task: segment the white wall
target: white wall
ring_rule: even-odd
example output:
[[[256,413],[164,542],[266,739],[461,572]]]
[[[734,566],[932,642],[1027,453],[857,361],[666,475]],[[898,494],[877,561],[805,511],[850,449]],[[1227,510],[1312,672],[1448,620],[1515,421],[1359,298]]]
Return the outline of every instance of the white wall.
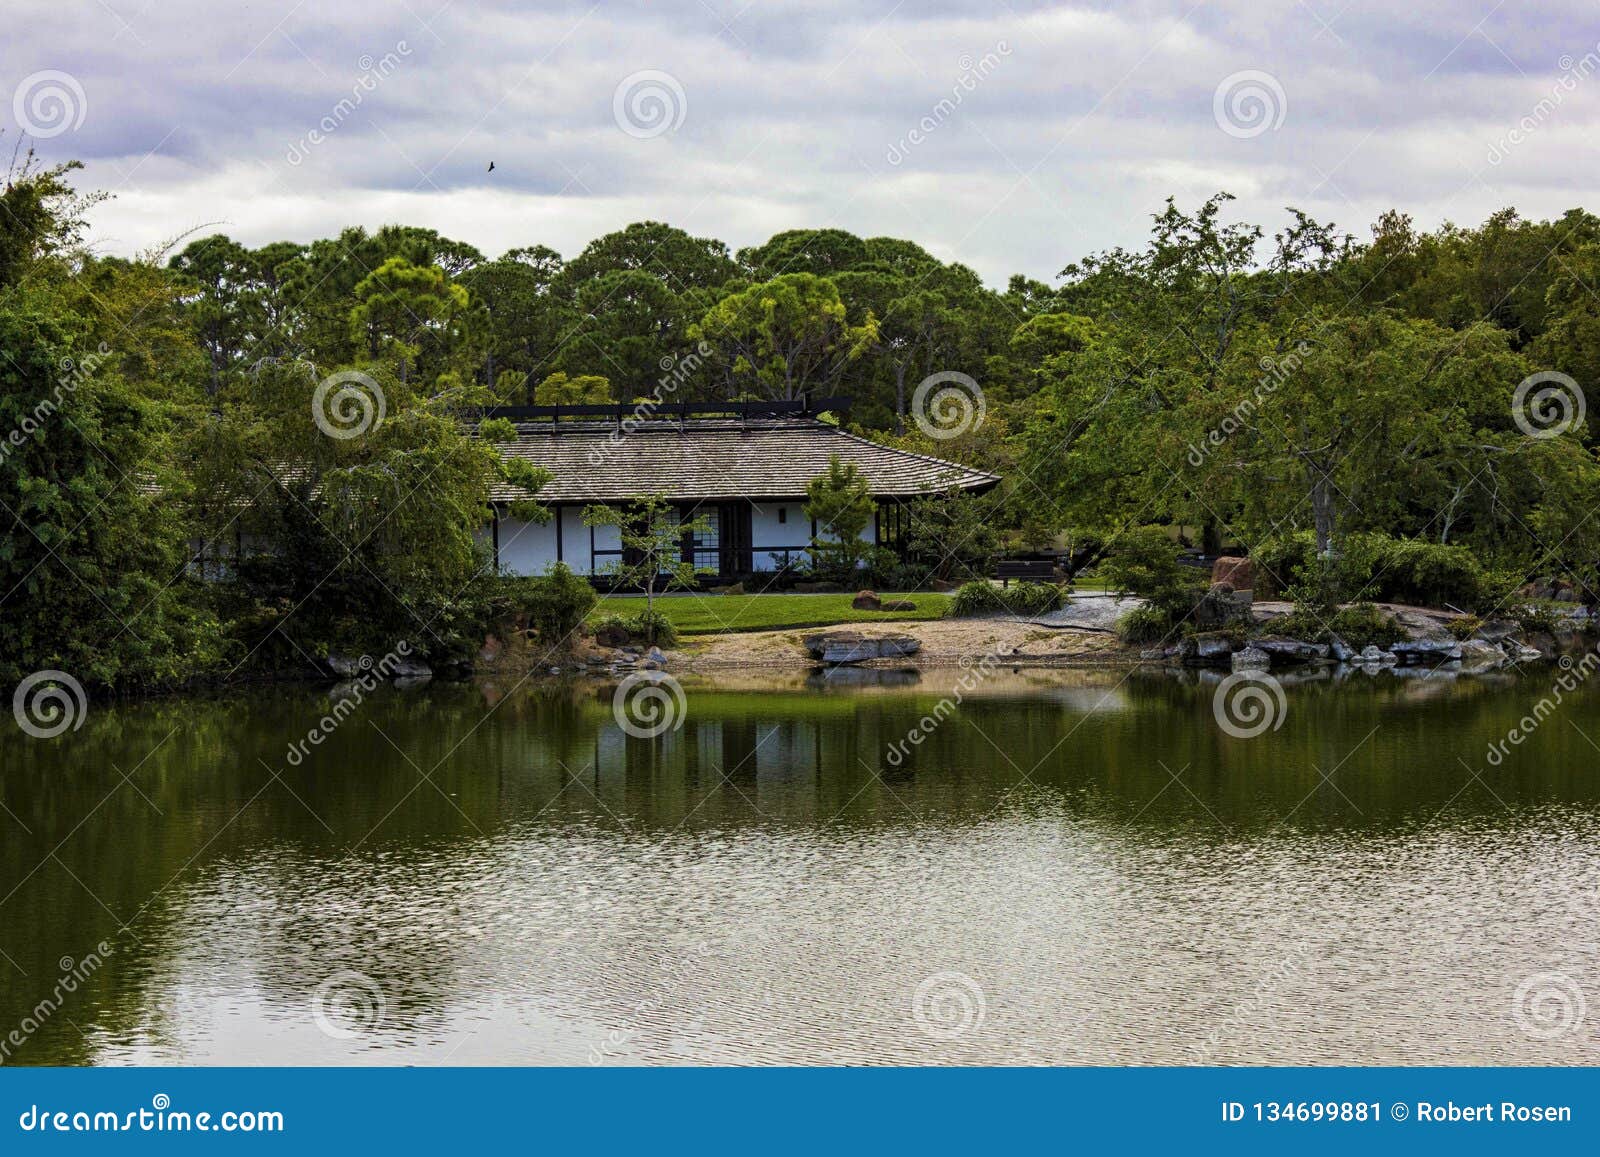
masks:
[[[515,576],[532,576],[545,574],[557,560],[556,528],[553,520],[544,524],[528,523],[503,515],[499,523],[499,557],[501,574]]]
[[[810,541],[810,519],[804,514],[803,503],[796,501],[755,503],[752,507],[752,563],[754,571],[771,571],[778,568],[770,556],[775,548],[788,546],[803,547]],[[798,564],[806,559],[805,551],[796,551],[791,556],[792,564]],[[787,522],[779,524],[779,509],[787,510]]]

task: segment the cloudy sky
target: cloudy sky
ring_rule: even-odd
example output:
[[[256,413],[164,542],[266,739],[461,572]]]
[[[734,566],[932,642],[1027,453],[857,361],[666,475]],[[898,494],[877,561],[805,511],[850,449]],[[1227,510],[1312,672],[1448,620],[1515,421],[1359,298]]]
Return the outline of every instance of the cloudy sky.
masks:
[[[114,253],[140,251],[208,222],[247,243],[325,236],[348,224],[421,223],[494,253],[539,242],[573,256],[593,237],[639,219],[658,218],[741,247],[787,227],[822,226],[909,237],[999,283],[1013,271],[1051,279],[1066,262],[1100,248],[1138,242],[1166,194],[1191,204],[1219,188],[1238,194],[1242,211],[1273,225],[1290,203],[1362,235],[1380,211],[1399,206],[1423,224],[1474,223],[1506,204],[1541,217],[1584,203],[1600,141],[1600,32],[1593,0],[1237,0],[1093,3],[693,0],[516,3],[137,0],[7,0],[7,32],[0,44],[0,121],[7,146],[29,128],[44,158],[84,160],[88,183],[115,194],[96,214],[97,243]]]

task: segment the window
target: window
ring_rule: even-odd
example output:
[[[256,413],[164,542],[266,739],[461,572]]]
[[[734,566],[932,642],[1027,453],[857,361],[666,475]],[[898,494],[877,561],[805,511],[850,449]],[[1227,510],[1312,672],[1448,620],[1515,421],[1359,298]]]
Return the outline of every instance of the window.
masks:
[[[693,533],[691,545],[693,564],[697,570],[707,570],[720,573],[721,569],[720,548],[721,510],[716,508],[698,512],[708,523],[706,530]]]
[[[777,512],[777,520],[779,524],[786,524],[787,520],[787,506],[779,506]]]

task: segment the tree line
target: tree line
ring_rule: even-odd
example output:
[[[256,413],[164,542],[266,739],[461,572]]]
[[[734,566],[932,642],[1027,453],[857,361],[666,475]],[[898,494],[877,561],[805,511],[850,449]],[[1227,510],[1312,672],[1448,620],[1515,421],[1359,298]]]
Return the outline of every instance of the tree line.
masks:
[[[97,253],[84,220],[96,197],[74,187],[75,165],[46,167],[20,154],[0,190],[0,461],[0,678],[52,667],[118,687],[305,662],[332,645],[375,645],[403,634],[425,653],[464,653],[495,599],[480,530],[490,481],[508,477],[536,494],[540,473],[505,461],[460,421],[463,410],[498,404],[844,396],[843,421],[862,435],[1002,474],[996,493],[920,504],[910,537],[927,573],[967,579],[1001,551],[1064,543],[1103,555],[1133,529],[1157,525],[1210,549],[1235,544],[1277,559],[1292,540],[1323,560],[1370,534],[1468,553],[1496,591],[1537,575],[1565,575],[1587,592],[1600,565],[1600,478],[1582,393],[1600,373],[1600,220],[1579,208],[1545,222],[1504,210],[1477,226],[1420,230],[1401,212],[1386,213],[1361,238],[1291,209],[1277,230],[1239,219],[1227,194],[1157,212],[1145,243],[1079,257],[1048,282],[1016,275],[1002,288],[908,240],[796,228],[744,250],[658,222],[640,222],[595,240],[569,260],[537,243],[493,256],[432,230],[396,225],[250,247],[221,234],[187,238],[133,259]]]

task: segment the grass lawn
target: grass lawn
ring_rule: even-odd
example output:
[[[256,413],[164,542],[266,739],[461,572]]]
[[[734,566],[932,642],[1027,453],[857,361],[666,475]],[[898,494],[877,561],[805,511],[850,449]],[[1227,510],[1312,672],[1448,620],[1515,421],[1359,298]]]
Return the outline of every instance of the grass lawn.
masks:
[[[856,623],[933,620],[943,616],[951,597],[940,593],[882,594],[884,599],[905,599],[914,603],[916,610],[892,612],[855,611],[851,606],[854,593],[813,595],[772,593],[752,595],[706,595],[658,597],[656,607],[672,621],[682,635],[712,634],[827,626]],[[591,620],[611,613],[631,618],[645,610],[644,598],[604,596],[590,616]]]

